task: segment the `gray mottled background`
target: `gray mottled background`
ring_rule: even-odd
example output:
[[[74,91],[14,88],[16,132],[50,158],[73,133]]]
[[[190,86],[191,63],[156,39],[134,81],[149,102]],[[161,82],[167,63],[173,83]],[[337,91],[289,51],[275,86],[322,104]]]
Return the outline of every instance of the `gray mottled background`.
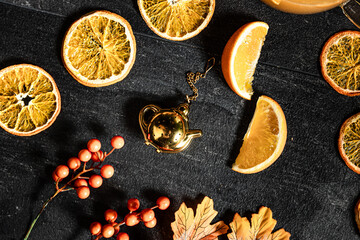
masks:
[[[235,212],[248,216],[264,205],[272,209],[279,228],[283,227],[292,234],[292,238],[301,240],[358,239],[359,235],[355,224],[353,210],[360,193],[359,176],[346,167],[338,154],[336,143],[339,129],[343,121],[360,110],[358,97],[349,98],[336,93],[321,77],[318,59],[323,43],[335,32],[356,28],[342,15],[340,7],[324,13],[306,16],[292,15],[273,10],[258,0],[218,0],[214,16],[208,27],[196,37],[183,42],[174,42],[159,38],[146,25],[141,17],[135,0],[84,1],[54,0],[0,0],[0,68],[19,63],[30,63],[42,67],[54,77],[62,96],[62,110],[56,122],[47,130],[33,137],[17,137],[0,130],[0,239],[21,239],[43,203],[55,191],[51,174],[57,165],[66,163],[67,159],[86,146],[87,140],[96,137],[102,141],[104,150],[110,149],[110,138],[118,133],[125,138],[126,146],[109,157],[109,162],[115,167],[116,175],[105,182],[101,188],[92,190],[89,199],[79,200],[74,192],[60,194],[49,206],[36,225],[30,239],[90,239],[88,227],[92,221],[102,220],[104,211],[109,208],[115,208],[122,218],[126,213],[126,200],[133,197],[138,197],[145,208],[153,205],[159,195],[168,195],[172,201],[170,209],[164,212],[157,212],[158,226],[149,230],[142,226],[122,228],[134,239],[172,239],[170,224],[174,219],[174,213],[183,201],[194,208],[205,195],[212,198],[219,213],[217,219],[230,223]],[[84,14],[97,9],[106,9],[121,15],[129,21],[133,29],[137,44],[136,61],[129,75],[121,82],[104,88],[88,88],[75,81],[63,67],[60,56],[62,38],[72,22]],[[185,72],[203,70],[206,60],[214,55],[218,64],[198,85],[200,96],[190,111],[191,128],[202,129],[204,136],[195,140],[187,151],[177,154],[157,154],[153,148],[145,146],[138,124],[138,111],[147,104],[154,103],[164,107],[170,107],[182,102],[191,91],[185,80]],[[242,139],[253,114],[257,98],[262,94],[272,97],[281,105],[287,118],[288,138],[283,154],[269,169],[254,175],[242,175],[231,170],[231,166],[238,153]],[[255,20],[266,21],[270,27],[255,75],[254,87],[255,95],[251,101],[243,100],[229,89],[221,73],[220,62],[221,53],[228,39],[241,25]]]

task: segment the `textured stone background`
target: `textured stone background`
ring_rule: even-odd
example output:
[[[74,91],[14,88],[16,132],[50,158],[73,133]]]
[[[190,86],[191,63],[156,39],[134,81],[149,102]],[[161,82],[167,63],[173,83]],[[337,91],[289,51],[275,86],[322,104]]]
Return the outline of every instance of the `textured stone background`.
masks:
[[[92,190],[89,200],[79,200],[73,192],[62,194],[53,201],[39,220],[30,239],[91,239],[87,228],[92,221],[103,219],[103,212],[110,207],[118,210],[121,216],[125,215],[127,198],[138,197],[144,207],[152,206],[159,195],[168,195],[172,201],[171,208],[164,212],[157,212],[158,226],[150,230],[140,226],[124,229],[132,239],[172,239],[170,224],[182,201],[193,207],[206,195],[214,199],[219,214],[216,219],[230,223],[235,212],[248,216],[263,205],[271,208],[278,223],[277,228],[283,227],[292,234],[292,239],[302,240],[359,239],[354,219],[353,208],[360,194],[359,176],[348,169],[338,154],[336,143],[340,126],[343,121],[360,110],[358,97],[350,98],[336,93],[322,78],[319,68],[318,57],[323,44],[335,32],[355,28],[342,14],[340,8],[314,15],[305,16],[291,15],[273,10],[258,0],[241,1],[235,0],[218,0],[214,16],[208,27],[195,38],[182,42],[173,42],[157,37],[146,25],[141,17],[135,0],[108,1],[90,0],[0,0],[0,68],[19,63],[31,63],[42,67],[54,77],[62,96],[62,110],[56,122],[47,130],[33,137],[17,137],[0,130],[0,239],[21,239],[43,203],[54,191],[51,173],[57,165],[63,164],[85,146],[88,139],[95,137],[103,141],[103,149],[110,149],[110,138],[117,134],[124,136],[127,145],[108,159],[116,169],[116,176],[104,182],[101,188]],[[96,9],[106,9],[119,14],[128,20],[133,27],[138,47],[135,65],[126,79],[114,85],[97,89],[85,87],[73,80],[62,65],[60,53],[62,39],[69,25],[83,14]],[[191,92],[185,81],[185,72],[202,70],[206,61],[212,56],[217,58],[217,66],[198,85],[200,96],[191,109],[191,128],[202,129],[204,136],[195,140],[187,151],[177,154],[157,154],[153,148],[145,146],[138,124],[138,111],[148,103],[155,103],[167,108],[179,104]],[[282,106],[288,122],[288,140],[283,154],[269,169],[254,175],[243,175],[232,171],[230,167],[239,151],[242,139],[253,114],[257,97],[263,94],[272,97]],[[256,93],[252,101],[243,100],[229,89],[222,75],[219,63],[222,50],[232,33],[242,25],[253,20],[266,21],[270,27],[255,75],[254,88]]]

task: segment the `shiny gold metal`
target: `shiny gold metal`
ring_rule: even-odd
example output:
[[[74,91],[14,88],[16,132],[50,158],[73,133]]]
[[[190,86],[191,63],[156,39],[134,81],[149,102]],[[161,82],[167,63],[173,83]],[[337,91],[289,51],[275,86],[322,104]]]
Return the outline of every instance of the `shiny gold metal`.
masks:
[[[157,150],[157,152],[174,153],[180,152],[187,148],[193,138],[196,138],[202,136],[202,130],[189,130],[188,118],[189,110],[189,103],[184,103],[175,108],[163,109],[155,105],[147,105],[139,112],[139,123],[147,145],[153,145]]]

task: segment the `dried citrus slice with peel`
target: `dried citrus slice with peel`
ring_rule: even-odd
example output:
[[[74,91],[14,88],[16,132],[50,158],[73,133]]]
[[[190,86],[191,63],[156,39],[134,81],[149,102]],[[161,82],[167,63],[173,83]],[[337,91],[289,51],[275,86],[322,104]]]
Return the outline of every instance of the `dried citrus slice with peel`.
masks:
[[[239,154],[235,162],[232,167],[233,170],[241,173],[248,174],[255,173],[263,170],[276,161],[283,151],[286,142],[287,134],[287,126],[285,116],[279,104],[272,99],[266,96],[261,96],[258,100],[253,118],[244,137],[242,146]]]
[[[322,74],[325,79],[335,90],[341,94],[349,96],[355,96],[360,95],[360,31],[344,31],[335,34],[324,45],[320,58],[320,62]]]
[[[347,119],[342,125],[340,131],[338,142],[338,146],[339,152],[342,158],[350,169],[359,174],[360,174],[360,112]]]
[[[176,41],[182,41],[193,37],[200,33],[209,23],[213,15],[215,8],[215,0],[138,0],[138,4],[140,12],[144,20],[151,30],[158,35],[163,38]]]
[[[266,23],[257,21],[259,22],[252,22],[244,25],[234,33],[227,43],[222,54],[221,67],[222,65],[222,71],[226,81],[232,90],[240,96],[248,100],[250,100],[253,93],[252,85],[253,77],[263,44],[269,28]]]
[[[122,80],[126,77],[134,64],[136,53],[136,42],[130,25],[125,19],[118,15],[107,11],[95,11],[82,17],[74,23],[72,25],[67,32],[63,42],[62,55],[64,64],[69,73],[78,81],[84,85],[92,87],[98,87],[110,85]]]
[[[46,71],[39,67],[28,64],[21,64],[8,67],[0,71],[0,126],[11,134],[22,136],[29,136],[34,135],[48,128],[55,120],[60,112],[61,106],[60,94],[54,80]]]

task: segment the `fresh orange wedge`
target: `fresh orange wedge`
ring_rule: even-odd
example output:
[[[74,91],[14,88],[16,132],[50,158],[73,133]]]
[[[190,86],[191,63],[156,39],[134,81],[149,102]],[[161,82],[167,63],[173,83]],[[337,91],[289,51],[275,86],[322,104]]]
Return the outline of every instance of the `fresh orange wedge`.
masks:
[[[360,174],[360,147],[359,149],[360,143],[360,112],[351,117],[346,120],[342,125],[340,131],[338,142],[338,146],[339,152],[342,158],[350,169],[359,174]]]
[[[63,42],[62,55],[64,64],[69,73],[78,81],[82,84],[91,87],[100,87],[110,85],[122,80],[126,77],[134,64],[136,53],[136,42],[130,25],[125,19],[118,15],[107,11],[95,11],[82,17],[73,24],[67,32]]]
[[[213,15],[215,8],[215,0],[142,0],[138,0],[138,4],[140,12],[144,20],[151,30],[158,35],[163,38],[176,41],[182,41],[193,37],[200,33],[209,23]]]
[[[57,117],[61,108],[60,94],[54,80],[46,71],[39,67],[28,64],[21,64],[8,67],[0,71],[0,126],[5,130],[15,135],[24,136],[29,136],[34,135],[50,127]]]
[[[269,27],[265,22],[252,22],[243,26],[234,33],[227,43],[223,51],[221,63],[222,71],[226,81],[232,90],[240,96],[248,100],[250,100],[253,93],[252,85],[253,77],[263,44]]]
[[[324,44],[320,58],[321,71],[324,78],[335,90],[341,94],[349,96],[355,96],[360,95],[360,31],[344,31],[335,34]]]
[[[239,154],[232,168],[235,171],[246,174],[256,173],[265,169],[275,162],[281,154],[285,146],[287,135],[287,126],[285,116],[280,106],[276,101],[266,96],[261,96],[258,100],[253,118],[244,137],[242,146]]]

